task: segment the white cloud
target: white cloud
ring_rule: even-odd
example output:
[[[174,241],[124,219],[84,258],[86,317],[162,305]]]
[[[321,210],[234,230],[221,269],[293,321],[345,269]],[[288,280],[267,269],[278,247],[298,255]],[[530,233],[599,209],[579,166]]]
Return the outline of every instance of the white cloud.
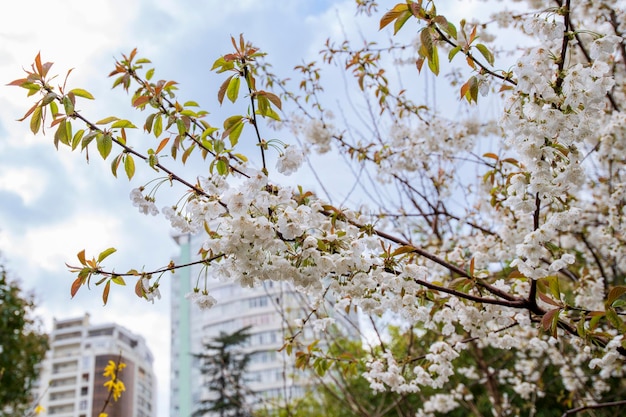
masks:
[[[29,205],[39,197],[44,191],[48,184],[46,173],[39,169],[32,167],[12,167],[2,166],[0,169],[0,190],[6,190],[14,193],[20,196],[25,205]]]

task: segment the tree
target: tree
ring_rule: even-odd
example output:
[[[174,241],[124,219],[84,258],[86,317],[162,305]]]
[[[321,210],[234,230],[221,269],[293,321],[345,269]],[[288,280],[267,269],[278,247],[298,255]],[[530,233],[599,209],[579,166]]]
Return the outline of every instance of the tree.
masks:
[[[134,50],[115,63],[113,85],[131,93],[131,107],[148,113],[140,125],[158,141],[145,152],[133,143],[133,122],[112,116],[96,121],[78,110],[79,98],[94,99],[86,89],[52,85],[51,65],[37,56],[26,77],[11,82],[39,98],[25,115],[34,134],[50,121],[55,144],[87,152],[94,144],[102,159],[111,158],[114,175],[121,166],[130,180],[141,158],[161,176],[133,191],[130,199],[141,212],[156,214],[161,184],[179,187],[183,198],[161,210],[178,232],[206,233],[199,263],[214,275],[249,287],[265,280],[285,280],[315,298],[334,297],[337,308],[356,309],[375,317],[391,311],[432,340],[416,358],[410,351],[385,350],[363,359],[370,388],[380,392],[432,392],[417,415],[451,412],[465,406],[465,385],[458,380],[459,374],[487,385],[489,406],[498,415],[508,415],[512,398],[524,400],[523,411],[544,412],[542,400],[554,387],[562,387],[558,401],[567,410],[624,405],[613,389],[623,377],[626,352],[624,306],[626,267],[624,174],[626,51],[621,3],[608,0],[531,0],[524,11],[506,10],[453,22],[430,1],[408,0],[379,13],[373,0],[356,0],[357,12],[375,18],[368,25],[392,31],[390,44],[327,40],[319,62],[303,63],[284,79],[273,73],[262,52],[242,37],[232,39],[233,50],[214,61],[213,70],[224,79],[217,93],[217,102],[231,101],[240,110],[216,124],[194,101],[178,102],[175,81],[153,80],[154,68]],[[115,251],[111,247],[90,260],[80,251],[71,295],[97,276],[105,304],[112,285],[135,277],[137,295],[152,301],[158,293],[158,282],[163,273],[187,266],[170,263],[154,271],[115,273],[102,262]],[[489,96],[503,110],[494,118],[450,118],[424,101],[402,80],[427,71],[437,76],[444,70],[451,81],[452,100],[460,98],[476,109]],[[277,173],[288,175],[298,170],[306,155],[314,169],[328,169],[323,160],[331,149],[345,157],[353,181],[339,204],[302,187],[287,184]],[[174,166],[198,153],[208,166],[208,175],[186,177]],[[349,95],[341,101],[331,72],[337,68],[355,78],[345,81]],[[530,43],[499,42],[499,27],[526,34]],[[193,300],[206,309],[216,302],[200,282]],[[494,372],[491,363],[502,354],[511,360],[512,372]],[[539,376],[548,368],[558,380],[546,386]],[[339,100],[340,119],[331,115],[332,103]],[[300,350],[294,337],[284,347],[289,351]],[[284,140],[267,139],[272,128]],[[446,54],[451,67],[441,64]]]
[[[25,415],[28,410],[32,408],[33,394],[31,390],[38,377],[39,370],[37,366],[44,359],[48,346],[48,336],[40,330],[37,320],[33,316],[35,304],[31,296],[25,295],[17,282],[10,280],[4,267],[0,266],[0,416],[4,417]]]
[[[208,399],[203,399],[198,409],[194,412],[194,416],[215,415],[222,417],[250,417],[250,405],[246,402],[250,393],[246,386],[245,376],[252,352],[246,352],[242,349],[249,338],[249,326],[230,333],[222,332],[217,336],[204,345],[205,352],[193,355],[201,361],[201,371],[205,378],[208,395]]]

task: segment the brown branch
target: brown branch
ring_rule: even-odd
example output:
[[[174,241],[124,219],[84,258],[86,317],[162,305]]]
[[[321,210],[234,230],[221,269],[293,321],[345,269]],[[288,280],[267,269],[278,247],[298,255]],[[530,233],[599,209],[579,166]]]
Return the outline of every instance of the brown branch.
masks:
[[[562,414],[562,417],[566,417],[569,415],[575,414],[586,410],[613,407],[621,406],[626,405],[626,400],[619,400],[621,401],[616,401],[596,404],[583,406],[568,410]]]
[[[183,264],[174,265],[160,268],[152,271],[147,272],[133,273],[118,273],[111,271],[97,270],[92,273],[106,276],[117,276],[121,277],[126,276],[147,276],[154,275],[162,273],[192,266],[200,264],[204,264],[208,265],[213,261],[225,256],[225,254],[219,254],[214,256],[207,259],[204,259]]]

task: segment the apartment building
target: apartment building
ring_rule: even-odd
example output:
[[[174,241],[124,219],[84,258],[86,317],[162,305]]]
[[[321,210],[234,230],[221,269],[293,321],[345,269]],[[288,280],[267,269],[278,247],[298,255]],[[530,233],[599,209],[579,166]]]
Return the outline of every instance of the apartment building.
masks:
[[[120,374],[120,379],[124,382],[126,390],[118,400],[110,402],[106,410],[109,417],[156,417],[156,382],[152,367],[153,357],[143,338],[116,324],[91,325],[89,313],[82,317],[59,320],[55,319],[50,337],[50,348],[43,363],[37,389],[38,397],[48,416],[55,417],[98,417],[107,398],[108,391],[104,384],[109,378],[102,375],[105,367],[110,360],[117,362],[121,354],[121,360],[127,365]]]
[[[308,300],[284,282],[269,282],[254,288],[245,288],[210,277],[208,288],[210,293],[219,303],[209,310],[201,310],[184,298],[193,289],[200,276],[203,283],[204,272],[198,267],[179,269],[171,281],[171,358],[170,417],[191,417],[202,401],[210,397],[201,372],[201,362],[192,355],[203,352],[203,342],[218,336],[220,332],[231,333],[249,325],[250,338],[245,349],[252,354],[245,379],[253,397],[251,401],[256,407],[274,404],[278,401],[289,401],[303,394],[305,386],[310,383],[309,379],[299,377],[300,373],[294,366],[294,358],[287,355],[285,350],[280,350],[285,341],[285,337],[293,334],[293,319],[303,317]],[[184,264],[196,259],[197,248],[201,245],[198,237],[187,235],[173,237],[181,248],[177,263]],[[312,340],[316,336],[308,328],[303,340]]]

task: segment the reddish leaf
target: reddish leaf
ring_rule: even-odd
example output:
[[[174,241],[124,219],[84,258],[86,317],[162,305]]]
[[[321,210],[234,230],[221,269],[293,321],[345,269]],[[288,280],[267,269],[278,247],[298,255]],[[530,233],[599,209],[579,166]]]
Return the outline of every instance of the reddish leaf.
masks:
[[[79,277],[72,283],[71,288],[71,296],[73,299],[77,292],[83,284],[83,281],[81,277]]]
[[[107,281],[107,283],[106,283],[103,291],[102,298],[104,305],[108,304],[107,303],[111,285],[111,281]]]
[[[133,106],[135,107],[139,107],[146,104],[150,99],[150,97],[144,95],[136,98],[132,103]]]
[[[155,152],[155,154],[157,154],[166,146],[170,139],[170,137],[163,139],[158,146]]]

